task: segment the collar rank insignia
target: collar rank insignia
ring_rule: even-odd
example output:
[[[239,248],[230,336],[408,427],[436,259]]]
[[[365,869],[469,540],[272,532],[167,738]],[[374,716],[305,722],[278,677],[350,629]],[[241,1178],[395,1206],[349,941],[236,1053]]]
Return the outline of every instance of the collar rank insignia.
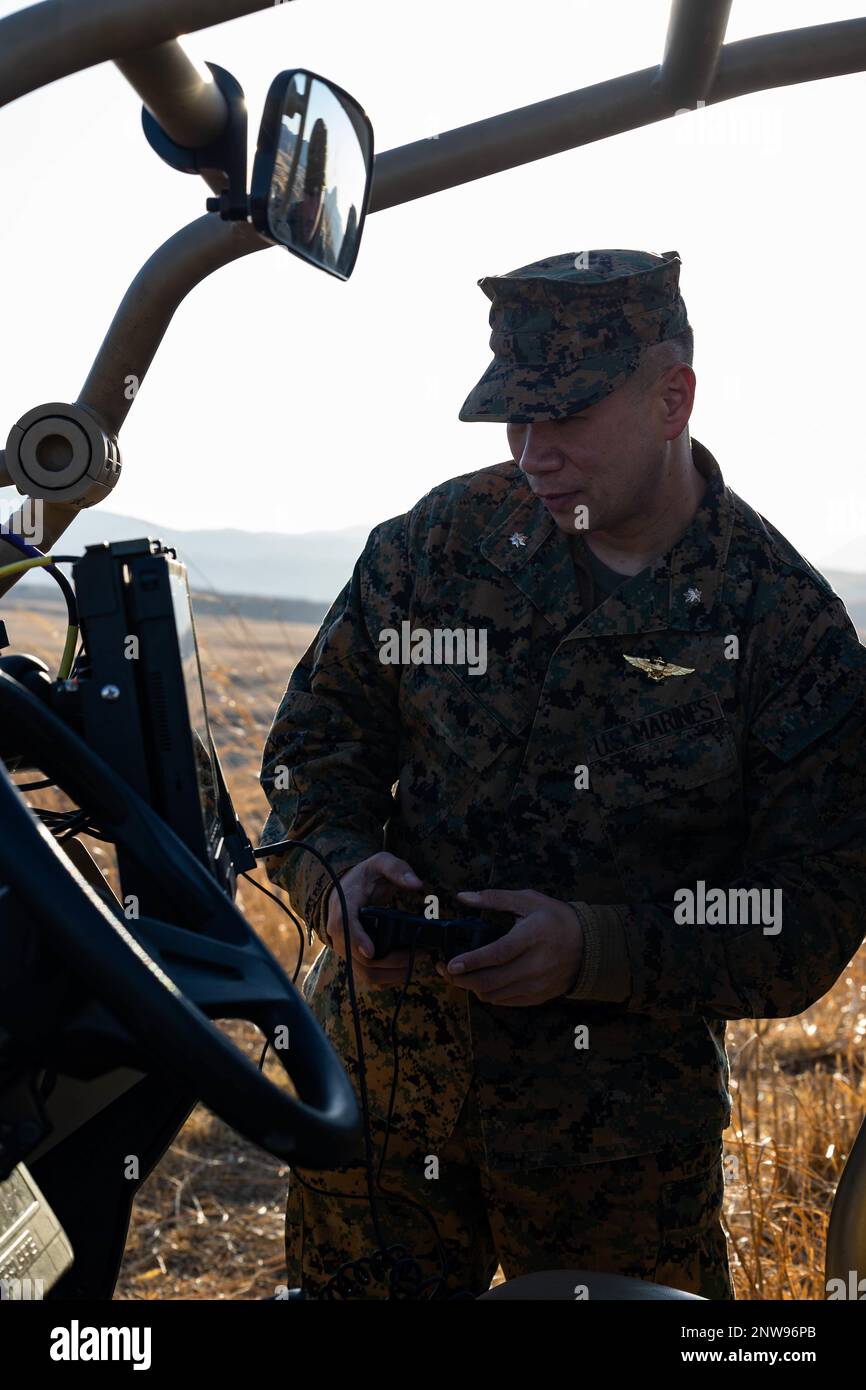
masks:
[[[527,535],[518,532],[514,532],[509,539],[511,544],[516,547],[526,546],[527,540]]]
[[[694,673],[695,668],[687,668],[669,663],[660,657],[649,659],[622,654],[628,663],[642,671],[653,681],[658,682],[670,676],[680,676]]]

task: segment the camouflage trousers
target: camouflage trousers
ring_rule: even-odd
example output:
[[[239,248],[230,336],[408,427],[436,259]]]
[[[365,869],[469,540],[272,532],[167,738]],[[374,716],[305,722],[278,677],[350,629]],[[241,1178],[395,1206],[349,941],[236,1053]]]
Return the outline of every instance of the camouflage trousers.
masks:
[[[380,1217],[385,1244],[405,1246],[427,1279],[442,1273],[441,1251],[429,1217],[434,1221],[447,1266],[445,1290],[479,1294],[487,1289],[500,1263],[507,1279],[541,1270],[582,1269],[615,1273],[671,1286],[715,1301],[734,1298],[725,1235],[720,1223],[724,1189],[721,1139],[598,1164],[514,1172],[488,1168],[471,1088],[454,1132],[441,1155],[429,1155],[391,1133],[381,1176]],[[286,1216],[286,1245],[289,1283],[316,1299],[342,1264],[372,1255],[378,1249],[363,1166],[354,1164],[325,1172],[298,1171],[291,1176]],[[351,1296],[382,1300],[389,1295],[386,1275],[358,1288]],[[376,1169],[381,1152],[381,1135],[374,1135]]]

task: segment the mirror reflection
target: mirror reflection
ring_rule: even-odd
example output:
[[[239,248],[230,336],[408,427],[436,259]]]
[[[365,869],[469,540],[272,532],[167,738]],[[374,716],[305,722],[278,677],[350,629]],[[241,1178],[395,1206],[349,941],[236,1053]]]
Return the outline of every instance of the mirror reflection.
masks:
[[[285,246],[326,269],[348,277],[358,252],[360,215],[366,194],[370,151],[365,129],[357,130],[340,97],[323,81],[304,73],[295,73],[285,93],[268,199],[268,222],[271,235]]]

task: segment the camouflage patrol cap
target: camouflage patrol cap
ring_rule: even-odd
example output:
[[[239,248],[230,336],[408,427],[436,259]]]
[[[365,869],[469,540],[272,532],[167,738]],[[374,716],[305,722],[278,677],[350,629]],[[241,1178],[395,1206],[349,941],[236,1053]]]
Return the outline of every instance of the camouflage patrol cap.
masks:
[[[489,317],[494,358],[460,409],[459,420],[521,423],[563,418],[588,408],[622,385],[638,366],[645,348],[681,334],[689,326],[686,307],[679,291],[680,257],[675,250],[658,255],[636,250],[608,249],[566,253],[541,260],[503,275],[482,278],[477,283],[492,302]]]

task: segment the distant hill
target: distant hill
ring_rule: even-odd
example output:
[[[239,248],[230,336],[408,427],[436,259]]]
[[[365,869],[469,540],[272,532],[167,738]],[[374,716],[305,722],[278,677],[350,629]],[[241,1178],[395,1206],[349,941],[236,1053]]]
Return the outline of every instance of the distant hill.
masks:
[[[323,601],[262,596],[198,590],[193,583],[191,589],[194,611],[197,619],[204,617],[212,618],[235,617],[250,621],[263,620],[275,620],[284,623],[320,625],[330,604]],[[50,580],[39,585],[20,583],[2,597],[2,608],[6,615],[17,607],[23,610],[60,616],[64,610],[62,596]]]
[[[350,577],[355,561],[365,545],[370,528],[354,527],[338,531],[297,533],[253,532],[233,529],[205,530],[183,530],[114,513],[101,509],[82,510],[58,542],[58,552],[74,554],[90,544],[149,536],[175,548],[179,557],[189,567],[191,587],[233,594],[259,595],[271,598],[310,601],[323,614]],[[19,584],[26,583],[29,590],[45,580],[19,580]]]
[[[151,536],[174,548],[189,569],[191,588],[214,603],[219,595],[229,613],[243,611],[244,616],[278,617],[287,622],[318,622],[346,583],[370,533],[366,527],[305,533],[251,532],[238,529],[182,530],[98,509],[87,509],[79,515],[58,543],[60,553],[74,553],[93,543]],[[844,602],[858,630],[866,631],[866,570],[818,567]],[[16,588],[26,587],[28,595],[45,588],[46,579],[33,577],[20,581]],[[254,610],[247,601],[255,596],[265,601]],[[853,561],[866,547],[850,546]]]

